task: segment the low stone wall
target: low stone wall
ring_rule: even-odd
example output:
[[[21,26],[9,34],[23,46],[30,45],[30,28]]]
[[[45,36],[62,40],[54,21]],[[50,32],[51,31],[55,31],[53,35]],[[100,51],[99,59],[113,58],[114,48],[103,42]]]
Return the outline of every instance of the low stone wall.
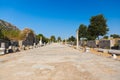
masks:
[[[96,48],[97,47],[96,42],[97,41],[92,40],[91,41],[87,41],[87,46],[91,48]]]
[[[110,40],[100,40],[98,46],[99,44],[99,48],[108,49],[110,49]]]

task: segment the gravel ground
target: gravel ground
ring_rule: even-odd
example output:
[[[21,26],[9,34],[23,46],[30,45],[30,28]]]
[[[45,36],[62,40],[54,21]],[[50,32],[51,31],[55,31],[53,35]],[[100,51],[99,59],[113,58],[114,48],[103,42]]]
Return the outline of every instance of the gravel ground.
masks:
[[[120,80],[120,61],[115,60],[111,58],[108,58],[104,57],[89,53],[82,53],[79,51],[61,44],[54,43],[54,44],[49,45],[42,47],[29,50],[16,53],[9,54],[1,56],[0,57],[0,80]]]

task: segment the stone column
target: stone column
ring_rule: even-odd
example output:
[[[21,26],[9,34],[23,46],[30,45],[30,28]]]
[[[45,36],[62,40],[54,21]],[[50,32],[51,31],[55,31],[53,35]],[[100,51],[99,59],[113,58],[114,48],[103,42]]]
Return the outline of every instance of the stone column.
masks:
[[[77,30],[76,34],[77,44],[76,43],[76,48],[79,49],[79,31]]]
[[[19,40],[19,50],[21,50],[23,45],[23,41],[21,40]]]
[[[42,46],[42,37],[40,37],[40,41],[39,42],[40,46]]]

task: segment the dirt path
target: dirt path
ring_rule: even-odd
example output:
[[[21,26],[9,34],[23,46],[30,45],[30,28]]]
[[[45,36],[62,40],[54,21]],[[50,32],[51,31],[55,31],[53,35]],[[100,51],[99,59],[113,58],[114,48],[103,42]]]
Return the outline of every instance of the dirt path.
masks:
[[[2,56],[0,56],[0,80],[120,80],[120,61],[117,61],[112,59],[99,56],[89,53],[80,53],[80,51],[76,50],[66,46],[58,44],[52,44],[44,47],[38,48],[20,52],[19,53],[15,53]]]

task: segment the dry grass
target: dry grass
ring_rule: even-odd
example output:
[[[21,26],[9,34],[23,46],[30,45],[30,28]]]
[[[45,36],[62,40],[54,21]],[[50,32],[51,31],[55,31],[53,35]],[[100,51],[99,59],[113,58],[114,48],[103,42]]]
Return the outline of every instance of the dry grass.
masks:
[[[105,57],[111,57],[112,55],[108,53],[99,52],[96,50],[92,48],[89,50],[94,54],[99,55]]]

